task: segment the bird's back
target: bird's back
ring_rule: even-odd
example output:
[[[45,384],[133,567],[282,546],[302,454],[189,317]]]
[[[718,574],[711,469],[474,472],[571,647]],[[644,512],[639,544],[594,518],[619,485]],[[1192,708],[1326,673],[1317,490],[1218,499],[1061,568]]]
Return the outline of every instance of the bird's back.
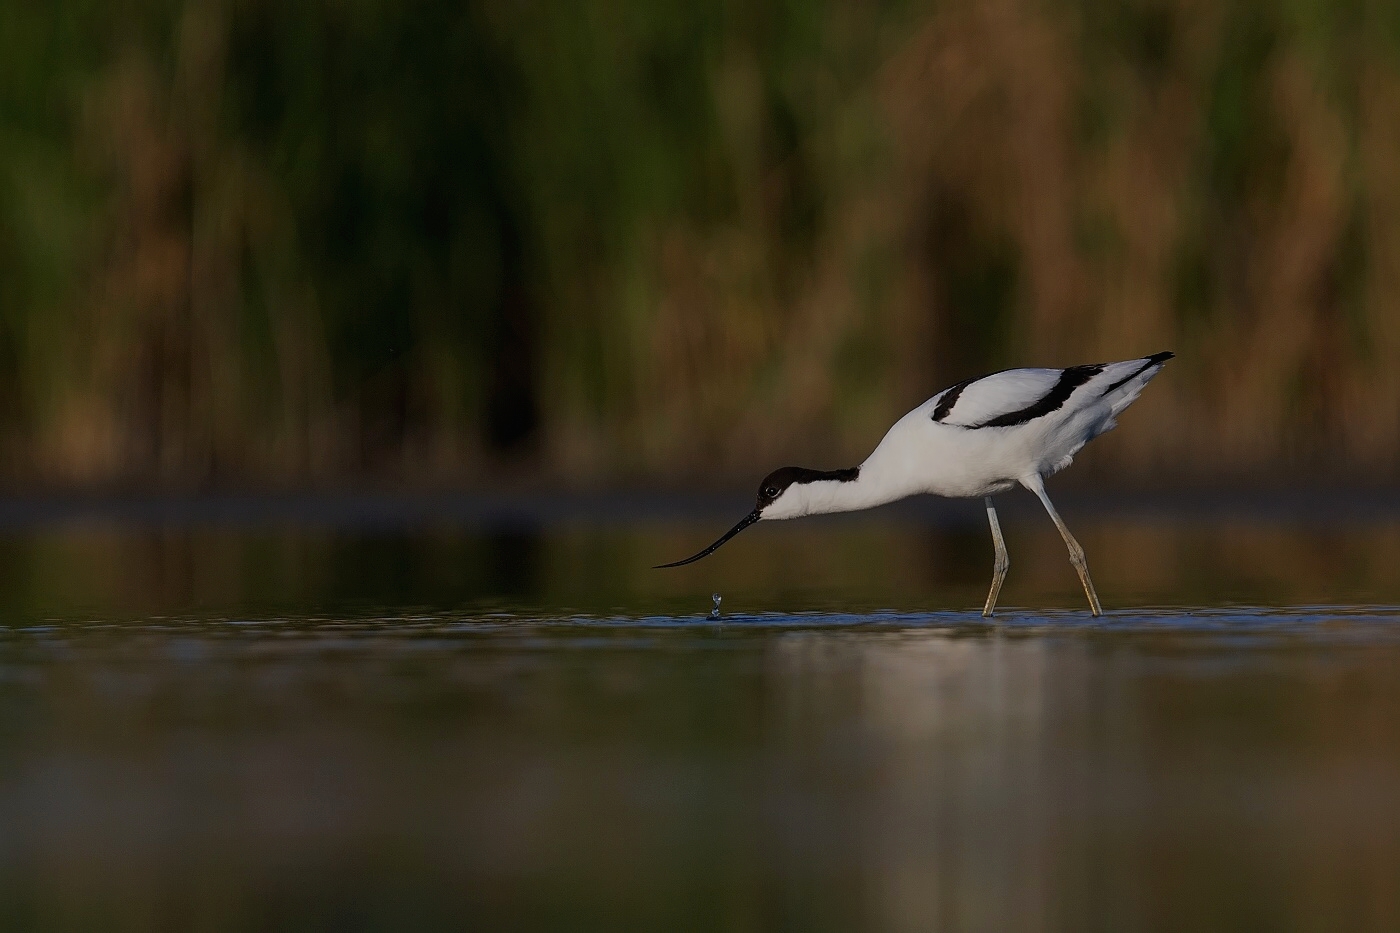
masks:
[[[1115,426],[1115,420],[1173,355],[1168,352],[1134,360],[1051,369],[1013,369],[968,380],[947,388],[904,417],[887,436],[871,459],[897,457],[911,473],[916,470],[928,478],[926,491],[953,496],[976,496],[998,491],[1032,473],[1046,476],[1066,467],[1083,444]],[[917,467],[911,460],[915,449],[922,450]]]
[[[1063,369],[1013,369],[967,380],[942,391],[924,404],[934,423],[968,429],[1016,427],[1061,413],[1103,404],[1115,415],[1133,401],[1149,381],[1173,355],[1168,352],[1130,361],[1074,366]]]

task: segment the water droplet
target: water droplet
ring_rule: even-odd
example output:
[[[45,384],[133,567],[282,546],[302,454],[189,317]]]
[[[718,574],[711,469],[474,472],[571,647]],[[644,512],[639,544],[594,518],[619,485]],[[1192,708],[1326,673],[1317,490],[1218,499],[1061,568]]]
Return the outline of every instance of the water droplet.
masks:
[[[713,607],[708,617],[713,620],[720,618],[720,607],[722,599],[721,595],[717,593],[712,594]]]

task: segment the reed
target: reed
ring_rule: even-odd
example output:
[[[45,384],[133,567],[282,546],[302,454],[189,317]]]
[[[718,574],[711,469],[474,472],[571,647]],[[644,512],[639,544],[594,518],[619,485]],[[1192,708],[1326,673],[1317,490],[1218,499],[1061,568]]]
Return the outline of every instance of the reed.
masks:
[[[125,4],[0,5],[0,473],[14,483],[212,485],[341,481],[474,483],[523,468],[543,481],[733,481],[782,459],[832,466],[858,461],[893,418],[944,385],[989,368],[1123,358],[1171,347],[1180,359],[1131,413],[1131,427],[1098,441],[1082,472],[1199,481],[1284,474],[1388,480],[1400,460],[1400,21],[1380,2],[1029,2],[688,4],[274,3],[263,0],[131,0]]]

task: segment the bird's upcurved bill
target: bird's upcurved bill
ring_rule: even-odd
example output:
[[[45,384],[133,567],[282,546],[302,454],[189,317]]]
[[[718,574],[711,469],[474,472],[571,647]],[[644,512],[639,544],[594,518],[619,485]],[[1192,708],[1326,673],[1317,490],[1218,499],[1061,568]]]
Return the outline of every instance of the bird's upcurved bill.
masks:
[[[743,530],[760,519],[760,512],[755,509],[715,542],[700,552],[686,559],[655,566],[653,569],[662,569],[680,566],[700,560],[712,553],[729,540]]]

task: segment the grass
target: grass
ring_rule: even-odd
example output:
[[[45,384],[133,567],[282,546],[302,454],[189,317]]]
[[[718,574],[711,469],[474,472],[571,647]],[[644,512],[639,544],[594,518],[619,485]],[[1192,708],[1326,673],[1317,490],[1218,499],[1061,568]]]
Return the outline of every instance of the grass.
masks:
[[[1171,347],[1180,357],[1087,463],[1088,473],[1216,478],[1266,471],[1387,478],[1400,460],[1400,264],[1400,88],[1395,25],[1378,5],[1226,3],[780,3],[751,5],[349,4],[131,0],[123,5],[5,6],[0,26],[0,473],[16,483],[209,485],[343,481],[476,482],[508,471],[609,483],[649,474],[707,481],[745,475],[781,459],[832,465],[859,460],[893,418],[946,384],[985,369],[1132,357]]]

